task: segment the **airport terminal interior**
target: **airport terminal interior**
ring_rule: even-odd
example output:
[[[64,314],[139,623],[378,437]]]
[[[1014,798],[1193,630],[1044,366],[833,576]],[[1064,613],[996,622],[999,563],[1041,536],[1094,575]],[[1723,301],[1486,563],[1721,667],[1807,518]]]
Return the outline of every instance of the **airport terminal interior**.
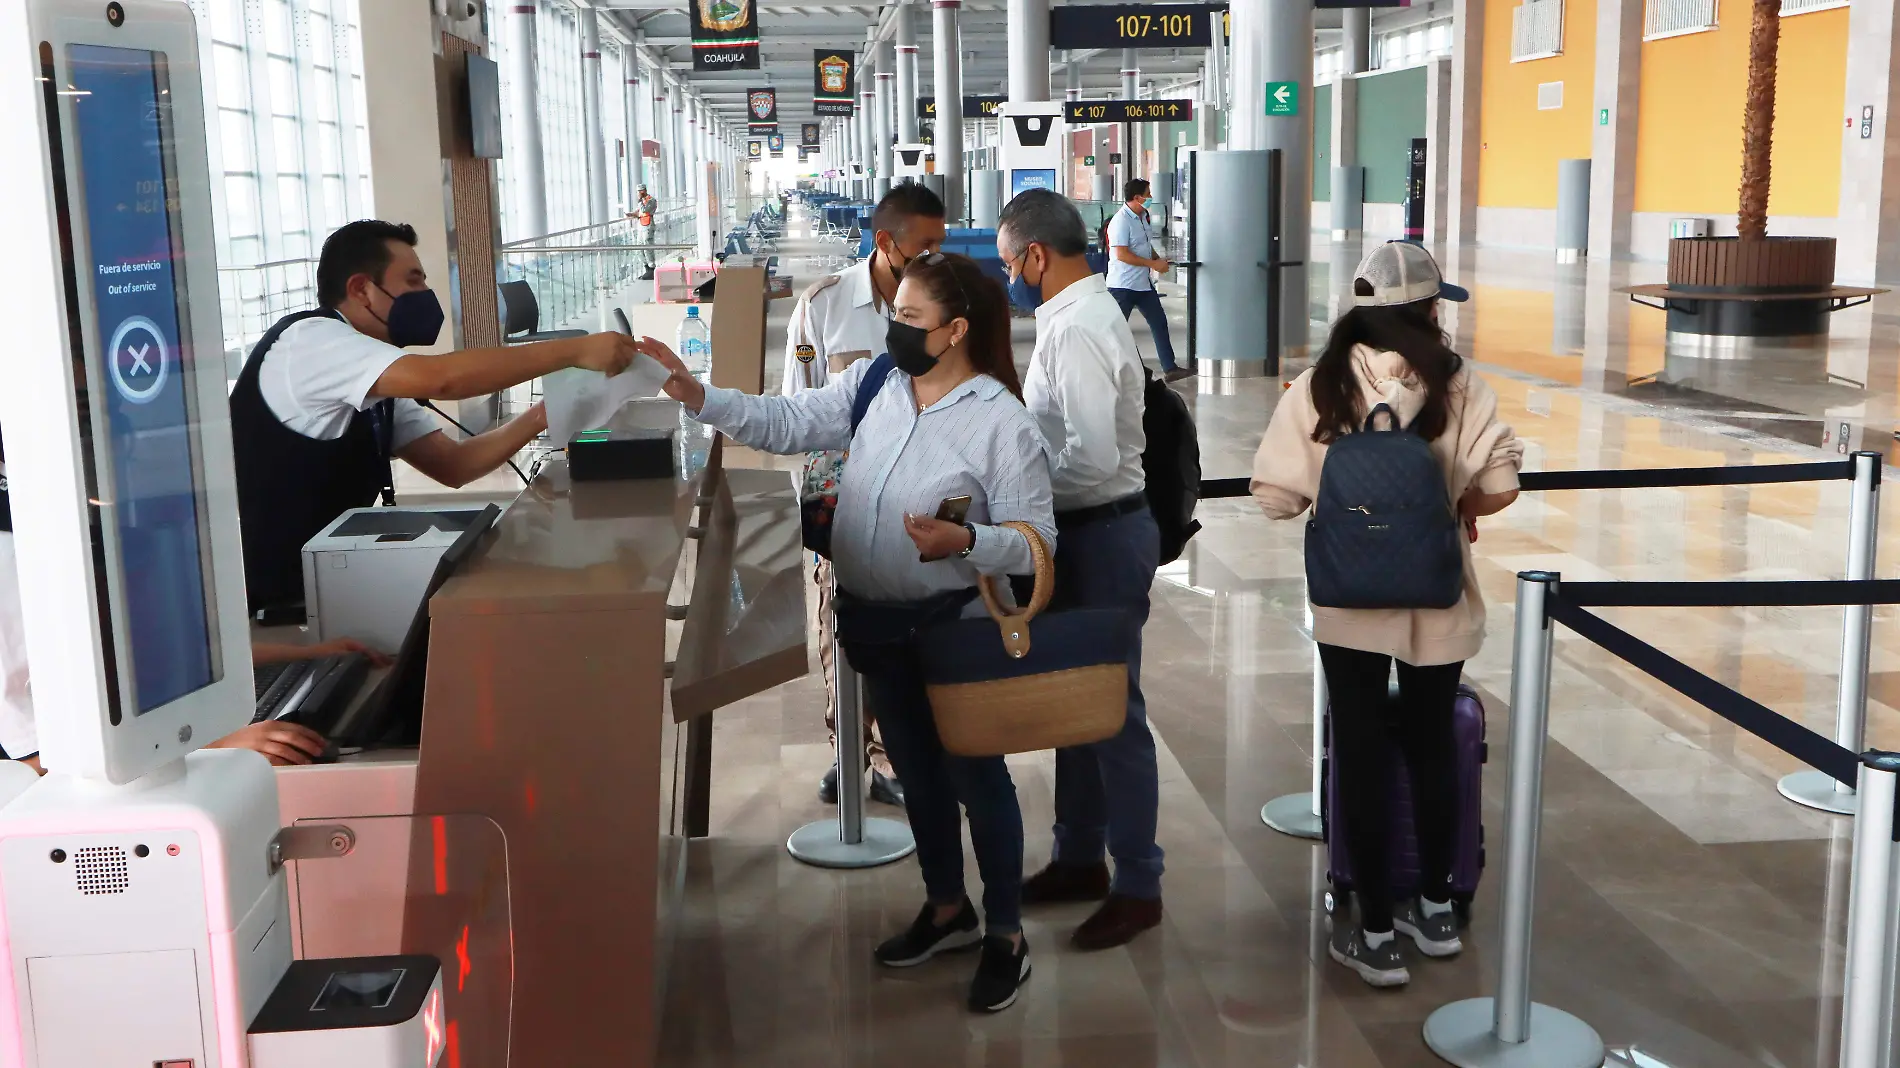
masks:
[[[1900,981],[1900,822],[1888,745],[1900,750],[1900,590],[1879,582],[1900,566],[1900,504],[1878,491],[1900,437],[1900,0],[1227,0],[119,0],[3,0],[0,12],[0,154],[40,161],[0,176],[0,200],[23,207],[17,261],[0,268],[23,311],[0,470],[22,620],[0,619],[1,747],[37,715],[40,779],[0,761],[0,1068],[724,1068],[901,1065],[919,1068],[1890,1068]],[[819,796],[841,748],[827,729],[827,612],[801,532],[804,456],[768,457],[685,416],[648,354],[612,378],[573,362],[413,414],[455,440],[548,419],[508,464],[450,479],[398,458],[375,507],[345,510],[300,548],[302,597],[261,605],[238,520],[247,462],[241,403],[275,408],[249,361],[286,316],[317,309],[324,242],[353,219],[404,223],[443,312],[426,358],[616,333],[665,341],[707,385],[781,394],[828,276],[893,267],[875,205],[906,184],[944,205],[943,246],[1004,285],[1027,270],[997,226],[1012,198],[1048,189],[1072,202],[1104,271],[1134,191],[1178,375],[1164,377],[1156,320],[1128,319],[1144,366],[1185,405],[1200,452],[1199,533],[1154,572],[1140,671],[1159,782],[1160,923],[1106,949],[1070,943],[1093,904],[1024,906],[1032,973],[1001,1012],[970,1011],[971,953],[887,969],[873,951],[912,922],[922,896],[904,809],[868,787]],[[1334,960],[1334,849],[1318,827],[1321,692],[1303,521],[1272,522],[1248,491],[1265,430],[1355,300],[1355,269],[1390,241],[1424,246],[1447,284],[1439,322],[1522,445],[1523,494],[1477,522],[1467,561],[1487,608],[1482,649],[1463,669],[1484,710],[1479,878],[1457,957],[1410,956],[1410,984],[1379,990]],[[172,567],[99,518],[161,451],[90,452],[160,410],[169,366],[192,493],[197,639],[206,674],[154,705],[148,569]],[[1054,849],[1056,754],[1007,753],[1033,875]],[[203,745],[246,723],[311,723],[331,744],[277,768]],[[150,878],[162,836],[206,846],[203,884]],[[1016,367],[1029,375],[1040,319],[1020,308],[1008,319]],[[85,157],[148,127],[117,179]],[[267,643],[320,647],[331,657],[265,669]],[[130,253],[145,215],[170,222],[155,260]],[[111,312],[153,279],[167,311]],[[401,300],[364,297],[394,344]],[[245,636],[258,656],[254,692],[242,691]]]

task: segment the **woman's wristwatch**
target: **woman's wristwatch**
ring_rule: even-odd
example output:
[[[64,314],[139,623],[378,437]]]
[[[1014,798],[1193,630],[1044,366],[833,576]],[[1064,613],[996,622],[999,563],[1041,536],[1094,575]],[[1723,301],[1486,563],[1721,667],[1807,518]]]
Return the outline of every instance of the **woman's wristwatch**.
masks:
[[[966,522],[963,525],[970,535],[970,545],[958,553],[959,558],[967,559],[971,554],[976,546],[977,536],[974,525]]]

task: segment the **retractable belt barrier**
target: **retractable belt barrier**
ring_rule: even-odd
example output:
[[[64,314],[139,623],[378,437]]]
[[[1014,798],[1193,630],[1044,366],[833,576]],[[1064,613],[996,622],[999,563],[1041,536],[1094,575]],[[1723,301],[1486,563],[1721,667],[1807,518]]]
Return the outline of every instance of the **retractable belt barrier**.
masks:
[[[1446,1005],[1428,1018],[1423,1033],[1429,1048],[1460,1068],[1525,1065],[1540,1068],[1597,1068],[1606,1054],[1597,1033],[1576,1017],[1529,1000],[1532,913],[1542,809],[1542,761],[1547,742],[1553,622],[1563,625],[1709,710],[1838,782],[1856,786],[1860,803],[1854,833],[1839,1068],[1888,1068],[1888,1011],[1894,999],[1900,942],[1900,883],[1894,866],[1900,839],[1900,754],[1872,751],[1859,755],[1711,678],[1585,609],[1589,606],[1705,607],[1709,606],[1818,605],[1867,607],[1900,601],[1900,581],[1563,583],[1554,572],[1522,572],[1518,577],[1504,874],[1499,913],[1501,930],[1498,994]]]

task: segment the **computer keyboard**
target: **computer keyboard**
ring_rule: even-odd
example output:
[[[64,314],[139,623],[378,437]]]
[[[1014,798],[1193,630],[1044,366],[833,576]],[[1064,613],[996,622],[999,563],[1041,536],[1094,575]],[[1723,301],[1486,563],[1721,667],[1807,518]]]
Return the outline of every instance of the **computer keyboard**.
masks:
[[[300,724],[327,736],[334,728],[367,676],[369,665],[366,656],[354,653],[317,659],[254,666],[254,678],[257,694],[252,724],[275,718]]]
[[[292,661],[254,666],[254,681],[256,700],[252,724],[276,718],[284,711],[289,703],[307,688],[304,684],[321,661]]]
[[[272,685],[292,667],[295,662],[280,662],[254,665],[254,699],[261,701]]]

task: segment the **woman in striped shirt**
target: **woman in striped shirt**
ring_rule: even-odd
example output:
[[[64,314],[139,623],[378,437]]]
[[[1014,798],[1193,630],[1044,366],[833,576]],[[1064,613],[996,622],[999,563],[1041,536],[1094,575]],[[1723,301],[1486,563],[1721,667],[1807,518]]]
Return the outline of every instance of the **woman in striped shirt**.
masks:
[[[976,577],[1029,574],[1034,564],[1026,537],[999,524],[1018,521],[1035,529],[1053,553],[1055,532],[1048,451],[1034,419],[1024,407],[1010,340],[1007,296],[970,258],[935,253],[913,261],[903,276],[887,338],[888,359],[858,361],[824,387],[787,396],[760,396],[701,386],[662,342],[642,338],[637,347],[670,369],[666,391],[702,420],[747,446],[782,455],[849,448],[830,536],[838,593],[838,638],[853,666],[862,676],[905,796],[928,900],[909,930],[879,945],[875,957],[889,967],[917,966],[939,953],[982,946],[968,1004],[975,1011],[996,1012],[1011,1004],[1030,969],[1019,918],[1023,831],[1015,790],[1003,759],[947,755],[939,740],[910,636],[932,621],[983,612],[975,594]],[[967,810],[984,890],[984,925],[965,893],[959,803]],[[934,519],[944,500],[969,497],[965,524]],[[861,388],[875,391],[854,434],[850,418]]]

